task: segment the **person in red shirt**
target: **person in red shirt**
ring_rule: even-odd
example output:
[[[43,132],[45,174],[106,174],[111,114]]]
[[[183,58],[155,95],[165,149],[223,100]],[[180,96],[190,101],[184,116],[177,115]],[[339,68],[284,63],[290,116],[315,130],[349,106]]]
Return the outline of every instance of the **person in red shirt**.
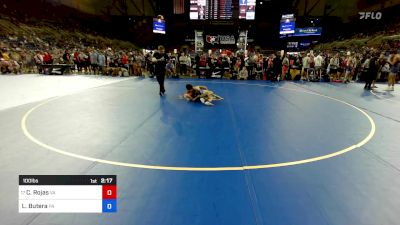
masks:
[[[79,57],[79,52],[75,50],[74,54],[73,55],[73,61],[75,65],[75,71],[76,69],[79,73],[81,71],[81,67]]]
[[[45,52],[43,59],[44,64],[52,64],[53,62],[53,60],[51,54],[47,52]]]
[[[129,69],[128,56],[124,53],[123,53],[121,58],[121,62],[124,68],[125,67],[127,69]]]

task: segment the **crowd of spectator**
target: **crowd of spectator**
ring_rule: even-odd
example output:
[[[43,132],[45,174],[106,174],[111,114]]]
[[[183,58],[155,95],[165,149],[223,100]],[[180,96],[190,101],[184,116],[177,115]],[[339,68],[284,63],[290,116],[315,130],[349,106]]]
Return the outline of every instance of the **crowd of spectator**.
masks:
[[[279,52],[266,55],[255,52],[246,53],[226,51],[193,55],[183,52],[179,54],[169,53],[170,59],[166,66],[166,75],[174,77],[195,75],[199,77],[203,76],[207,78],[218,77],[231,79],[252,80],[256,79],[267,80],[298,80],[317,81],[321,80],[339,82],[366,80],[368,71],[375,66],[370,66],[372,58],[377,65],[375,80],[388,80],[390,69],[393,65],[389,58],[396,55],[400,45],[398,41],[385,42],[377,49],[365,47],[360,49],[344,49],[337,51],[325,50],[293,53],[285,53]],[[49,45],[39,39],[35,40],[10,36],[0,42],[0,65],[2,73],[49,73],[47,65],[67,65],[72,72],[83,74],[95,74],[118,76],[142,76],[146,70],[150,76],[154,76],[154,59],[152,51],[145,53],[136,49],[122,50],[115,50],[110,47],[103,49],[91,47],[78,47],[63,49]],[[32,46],[41,46],[43,50],[32,49]]]
[[[1,73],[5,74],[8,73],[31,73],[50,74],[49,68],[54,65],[65,65],[67,70],[75,73],[84,74],[95,74],[118,76],[122,75],[126,76],[134,74],[137,75],[141,75],[141,70],[137,68],[143,68],[144,57],[139,51],[132,50],[126,51],[118,51],[110,48],[103,50],[93,48],[64,50],[63,53],[61,49],[45,50],[34,50],[36,51],[23,50],[19,48],[15,49],[4,48],[1,47],[0,62]]]
[[[268,54],[251,51],[242,51],[234,52],[227,50],[219,50],[215,52],[193,53],[187,51],[179,52],[168,52],[169,60],[166,64],[166,73],[167,77],[192,76],[211,78],[215,77],[229,79],[252,80],[258,79],[275,81],[284,80],[293,80],[347,82],[364,80],[369,81],[370,76],[375,80],[389,80],[390,74],[398,75],[397,69],[400,45],[399,39],[388,39],[372,46],[364,47],[349,46],[339,49],[318,49],[301,52],[277,52]],[[16,74],[29,73],[51,74],[53,65],[63,65],[70,73],[117,76],[142,76],[146,73],[151,77],[155,76],[155,68],[156,60],[154,56],[155,51],[144,51],[133,48],[122,48],[111,43],[96,43],[85,41],[85,37],[77,39],[72,38],[60,39],[54,39],[51,35],[45,36],[40,36],[33,33],[28,35],[20,35],[16,34],[0,35],[0,70],[2,74],[12,73]],[[374,84],[365,86],[372,89]]]
[[[115,49],[110,47],[101,49],[89,46],[85,46],[81,43],[75,43],[67,41],[62,45],[52,45],[48,42],[37,37],[33,37],[27,38],[26,36],[20,37],[7,36],[0,39],[0,68],[2,74],[13,73],[17,74],[22,73],[49,73],[47,65],[69,65],[68,71],[84,74],[98,74],[111,75],[132,74],[141,75],[141,70],[136,68],[143,68],[144,58],[142,52],[135,49]]]
[[[75,29],[69,28],[65,28],[62,24],[58,25],[41,21],[33,25],[25,23],[15,18],[2,15],[0,15],[0,69],[2,74],[9,73],[50,73],[49,69],[46,65],[73,65],[67,69],[77,72],[86,74],[93,73],[100,73],[107,74],[124,72],[124,68],[128,68],[127,64],[131,63],[131,65],[138,55],[142,55],[133,44],[128,42],[104,37],[94,32],[87,31],[83,28]],[[111,70],[106,68],[116,66],[120,67],[119,72],[115,69]]]
[[[347,83],[354,81],[367,81],[366,89],[375,88],[373,81],[386,81],[393,75],[398,81],[400,58],[398,51],[385,51],[380,49],[364,48],[357,51],[353,49],[348,49],[344,51],[322,51],[316,52],[312,51],[295,54],[285,54],[282,56],[274,54],[268,57],[267,64],[266,74],[275,79],[286,79],[314,81],[339,82]],[[393,85],[391,85],[390,89],[393,89]]]

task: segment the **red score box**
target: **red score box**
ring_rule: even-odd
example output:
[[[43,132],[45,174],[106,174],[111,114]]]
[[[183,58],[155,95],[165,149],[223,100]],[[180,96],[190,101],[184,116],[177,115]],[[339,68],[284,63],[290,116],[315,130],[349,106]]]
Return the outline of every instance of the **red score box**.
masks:
[[[117,192],[116,185],[103,185],[102,188],[102,198],[105,199],[116,199],[117,197]]]

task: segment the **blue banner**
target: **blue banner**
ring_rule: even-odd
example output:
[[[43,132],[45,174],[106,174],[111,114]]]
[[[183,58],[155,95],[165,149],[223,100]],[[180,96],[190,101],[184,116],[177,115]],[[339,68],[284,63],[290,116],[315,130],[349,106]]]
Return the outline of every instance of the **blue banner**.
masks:
[[[155,20],[153,22],[153,32],[155,33],[159,33],[163,34],[167,33],[165,31],[165,21],[161,21]]]
[[[302,41],[304,42],[300,42],[299,45],[300,48],[306,48],[310,47],[311,43],[310,41]]]
[[[291,34],[295,33],[295,22],[289,21],[291,22],[281,22],[280,25],[280,34]]]
[[[322,32],[322,28],[320,27],[307,27],[303,28],[296,28],[295,31],[294,36],[320,36]]]

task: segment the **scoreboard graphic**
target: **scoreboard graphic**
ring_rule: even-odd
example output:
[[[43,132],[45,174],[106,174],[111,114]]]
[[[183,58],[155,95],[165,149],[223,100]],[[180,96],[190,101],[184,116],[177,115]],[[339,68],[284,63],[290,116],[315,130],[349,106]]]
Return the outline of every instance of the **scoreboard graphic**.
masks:
[[[190,0],[190,20],[233,20],[237,19],[250,20],[254,20],[255,16],[256,0]],[[239,13],[233,13],[237,11],[238,9]]]
[[[19,204],[18,208],[20,213],[113,213],[117,212],[117,179],[116,175],[19,175]]]

